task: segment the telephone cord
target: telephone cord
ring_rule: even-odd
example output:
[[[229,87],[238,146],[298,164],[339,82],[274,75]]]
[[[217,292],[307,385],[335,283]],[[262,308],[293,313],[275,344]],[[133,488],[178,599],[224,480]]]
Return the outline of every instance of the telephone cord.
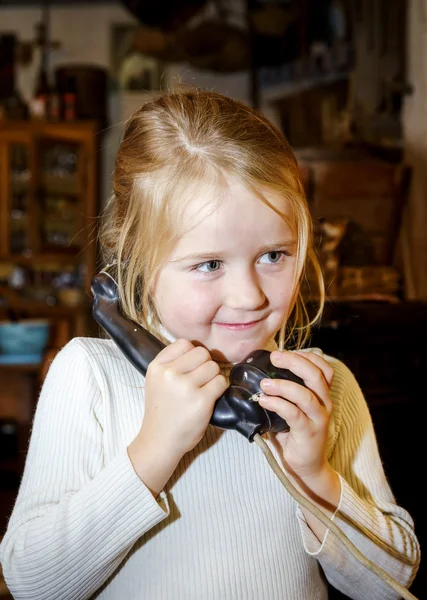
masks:
[[[340,540],[345,547],[360,563],[378,576],[393,589],[397,592],[406,600],[418,600],[415,596],[387,573],[363,555],[335,523],[328,517],[315,505],[299,492],[290,481],[283,471],[267,444],[260,434],[255,434],[253,440],[261,449],[270,466],[285,488],[296,501],[299,504],[308,510],[328,529]]]

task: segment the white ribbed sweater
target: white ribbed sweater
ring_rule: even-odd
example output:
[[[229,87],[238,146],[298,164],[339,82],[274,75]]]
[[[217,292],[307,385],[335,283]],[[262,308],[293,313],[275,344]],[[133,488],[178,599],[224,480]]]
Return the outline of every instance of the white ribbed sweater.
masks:
[[[309,529],[299,508],[273,473],[259,448],[234,431],[223,432],[210,426],[198,447],[184,457],[157,501],[134,472],[126,448],[139,431],[144,412],[144,379],[126,360],[112,341],[79,337],[66,345],[53,361],[39,399],[22,484],[0,551],[5,580],[16,600],[81,600],[93,597],[104,600],[324,600],[328,596],[325,578],[351,598],[363,600],[396,599],[397,595],[376,576],[355,561],[332,534],[327,533],[321,544]],[[330,463],[341,474],[342,494],[335,521],[362,552],[406,586],[414,576],[419,562],[419,548],[408,513],[396,506],[382,468],[371,420],[363,395],[350,371],[340,361],[326,357],[336,370],[332,388],[334,410],[329,439]],[[352,524],[357,524],[365,533],[360,533]]]

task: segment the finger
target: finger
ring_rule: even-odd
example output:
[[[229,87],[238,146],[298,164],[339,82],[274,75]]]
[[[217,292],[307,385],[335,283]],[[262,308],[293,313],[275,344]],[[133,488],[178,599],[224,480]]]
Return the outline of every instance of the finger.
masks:
[[[165,364],[175,360],[195,347],[194,346],[191,341],[181,338],[162,349],[161,352],[156,356],[155,360],[160,364]]]
[[[317,422],[324,420],[324,404],[310,389],[291,381],[278,379],[266,379],[261,381],[261,388],[263,392],[269,396],[274,396],[279,397],[295,405],[312,421]]]
[[[192,372],[200,366],[209,361],[212,361],[211,356],[208,350],[202,346],[193,347],[190,350],[176,359],[171,366],[176,373],[184,374]]]
[[[304,356],[291,352],[282,352],[274,351],[271,355],[271,361],[275,366],[288,369],[296,375],[302,378],[306,386],[316,394],[328,408],[329,411],[332,408],[329,387],[322,370],[315,364]]]
[[[315,352],[309,351],[295,351],[295,353],[309,360],[315,364],[318,368],[322,370],[325,379],[329,386],[332,384],[333,378],[335,373],[334,369],[323,357],[319,355]]]
[[[218,400],[226,390],[228,386],[228,382],[226,378],[221,374],[219,374],[203,386],[203,392],[208,398],[212,398],[212,404]]]
[[[191,379],[196,386],[197,387],[202,387],[215,377],[220,374],[220,369],[217,363],[211,360],[207,361],[209,362],[205,362],[200,366],[191,372]]]
[[[260,406],[277,414],[286,421],[289,426],[293,431],[308,430],[308,422],[309,420],[306,414],[296,405],[279,396],[261,395],[258,399]]]

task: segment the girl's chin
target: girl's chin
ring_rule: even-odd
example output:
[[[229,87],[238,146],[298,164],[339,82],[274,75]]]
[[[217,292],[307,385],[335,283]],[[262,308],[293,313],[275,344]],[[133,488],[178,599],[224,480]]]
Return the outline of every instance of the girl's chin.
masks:
[[[236,348],[228,348],[214,349],[210,350],[211,355],[213,360],[219,362],[236,363],[243,362],[250,353],[262,347],[262,344],[245,344],[244,347]]]
[[[197,345],[202,345],[209,350],[213,360],[224,363],[236,363],[244,361],[249,354],[256,350],[265,348],[273,336],[269,331],[260,331],[255,335],[242,334],[242,332],[237,332],[232,335],[210,336],[203,340],[199,339],[199,341],[191,340]]]

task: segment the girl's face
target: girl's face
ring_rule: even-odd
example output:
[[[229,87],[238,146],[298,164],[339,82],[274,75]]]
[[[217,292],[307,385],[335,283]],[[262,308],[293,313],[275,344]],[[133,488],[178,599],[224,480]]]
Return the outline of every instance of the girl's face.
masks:
[[[196,344],[205,346],[216,360],[234,362],[242,361],[251,351],[261,348],[272,338],[288,315],[294,292],[294,275],[296,263],[296,238],[284,220],[243,186],[234,184],[215,208],[205,193],[191,203],[185,216],[185,224],[189,225],[156,279],[153,296],[163,326],[176,338],[185,338]],[[268,195],[268,200],[283,212],[283,203]]]

